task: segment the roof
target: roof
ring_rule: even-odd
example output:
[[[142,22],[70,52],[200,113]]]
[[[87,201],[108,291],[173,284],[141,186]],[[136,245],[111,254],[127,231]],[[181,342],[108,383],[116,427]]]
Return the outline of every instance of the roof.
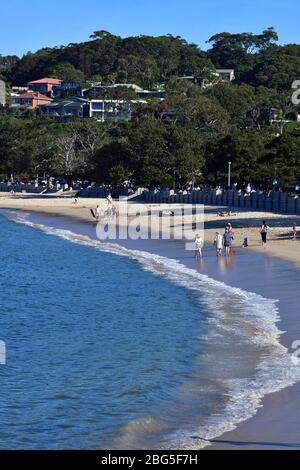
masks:
[[[142,91],[142,88],[135,84],[127,83],[117,83],[109,85],[95,84],[92,88],[110,89],[119,88],[127,88],[132,89],[136,92]]]
[[[88,103],[90,101],[83,99],[85,98],[80,98],[76,96],[74,96],[62,101],[52,101],[51,106],[67,106],[70,104],[76,104],[83,105]]]
[[[63,82],[61,80],[53,78],[46,77],[41,79],[29,82],[27,83],[30,84],[46,84],[59,85]]]
[[[217,69],[215,70],[219,73],[233,73],[236,71],[233,69]]]
[[[38,92],[37,93],[33,92],[26,92],[17,96],[19,98],[29,98],[33,99],[44,100],[51,101],[51,98],[42,94]]]
[[[43,107],[52,108],[72,107],[77,107],[79,108],[88,103],[88,100],[83,99],[81,98],[76,97],[61,101],[55,101],[43,106]]]

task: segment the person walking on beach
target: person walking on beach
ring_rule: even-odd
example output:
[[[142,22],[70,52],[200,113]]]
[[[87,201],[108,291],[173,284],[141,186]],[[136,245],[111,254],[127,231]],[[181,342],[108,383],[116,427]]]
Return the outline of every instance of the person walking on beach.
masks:
[[[214,244],[216,249],[216,253],[218,257],[221,256],[223,248],[223,239],[222,235],[218,232],[217,231],[214,240]]]
[[[224,241],[224,245],[226,254],[226,256],[229,256],[231,247],[232,245],[232,235],[228,227],[227,227],[223,237]]]
[[[202,258],[203,238],[202,240],[202,237],[198,234],[196,235],[195,244],[195,253],[196,259]]]
[[[297,228],[295,222],[293,225],[292,231],[293,237],[291,237],[295,240],[297,236]]]
[[[269,230],[269,226],[266,223],[266,221],[263,221],[260,231],[261,235],[262,243],[263,246],[267,244],[267,235]]]

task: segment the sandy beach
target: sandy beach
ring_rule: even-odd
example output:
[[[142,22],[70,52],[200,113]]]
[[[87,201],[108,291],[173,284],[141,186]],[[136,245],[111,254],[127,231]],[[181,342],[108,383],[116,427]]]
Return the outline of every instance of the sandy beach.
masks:
[[[297,449],[300,445],[300,439],[298,423],[300,404],[300,383],[276,393],[266,396],[263,401],[263,405],[254,417],[240,424],[234,431],[225,434],[214,442],[209,449]],[[267,255],[271,261],[274,257],[283,262],[278,269],[286,269],[292,262],[295,273],[300,264],[300,251],[298,247],[299,240],[292,240],[291,235],[293,222],[300,227],[300,217],[250,211],[240,211],[234,216],[227,218],[219,217],[217,213],[221,208],[209,206],[205,208],[205,243],[211,248],[213,238],[216,231],[223,233],[225,225],[230,221],[235,231],[235,247],[241,247],[245,236],[249,241],[249,249],[244,249],[244,253],[253,250],[260,255]],[[78,203],[68,199],[41,199],[33,197],[11,197],[7,195],[0,195],[0,208],[4,209],[17,210],[48,216],[56,216],[70,218],[75,221],[93,226],[95,222],[91,215],[90,209],[94,209],[98,204],[104,208],[108,207],[106,202],[93,199],[79,199]],[[293,340],[300,338],[300,329],[297,321],[295,303],[289,305],[289,298],[285,298],[284,294],[280,297],[281,305],[280,312],[281,320],[279,328],[287,332],[282,338],[283,344],[289,349]],[[259,230],[262,220],[266,220],[271,229],[268,244],[265,248],[261,246],[260,234]],[[237,271],[236,278],[232,275],[232,284],[239,283],[243,288],[247,288],[247,279],[239,280]],[[276,295],[276,287],[262,290],[263,294],[269,293],[271,297]],[[218,278],[219,274],[208,264],[207,273]],[[194,263],[193,256],[189,253],[185,262],[192,267]],[[140,222],[146,224],[147,216],[142,214]],[[175,216],[173,221],[175,228],[179,222]],[[156,210],[155,204],[146,208]],[[296,286],[287,286],[292,290],[297,290]],[[280,287],[280,274],[276,281]],[[172,257],[171,249],[166,255]],[[288,288],[285,295],[290,296]],[[170,247],[176,244],[169,242]],[[258,289],[260,288],[257,280]]]
[[[300,217],[295,215],[277,214],[264,212],[241,210],[235,211],[236,215],[224,218],[218,216],[218,212],[224,208],[220,207],[205,206],[205,243],[211,243],[217,230],[223,233],[225,225],[230,222],[234,228],[235,234],[235,246],[241,246],[245,237],[248,237],[249,248],[263,254],[270,256],[274,256],[291,262],[300,267],[300,250],[297,249],[297,240],[292,240],[292,227],[294,223],[300,228]],[[85,222],[94,222],[89,209],[95,209],[98,204],[104,211],[107,207],[106,200],[92,199],[80,199],[76,205],[72,199],[46,198],[42,199],[38,197],[18,196],[12,197],[6,194],[0,194],[0,208],[6,209],[19,210],[76,218]],[[260,236],[260,227],[263,220],[266,220],[270,227],[269,238],[268,246],[262,247]],[[159,206],[154,204],[148,204],[146,208],[154,210]],[[146,215],[140,218],[143,224],[143,220],[148,223]],[[175,215],[174,219],[174,227],[178,221]]]

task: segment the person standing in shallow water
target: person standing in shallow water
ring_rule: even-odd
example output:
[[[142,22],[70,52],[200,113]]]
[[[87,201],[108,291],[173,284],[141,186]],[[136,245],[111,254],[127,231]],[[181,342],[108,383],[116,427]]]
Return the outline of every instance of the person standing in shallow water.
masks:
[[[234,231],[232,226],[231,223],[228,223],[226,227],[231,235],[231,239],[233,243],[234,240]],[[232,243],[231,244],[232,246]]]
[[[263,221],[260,231],[261,234],[262,244],[264,247],[267,243],[267,235],[269,230],[269,226],[266,223],[266,221]]]
[[[226,229],[225,233],[223,237],[225,250],[226,254],[226,256],[229,256],[232,244],[232,235],[229,229],[230,228],[226,228]]]
[[[223,248],[223,239],[222,235],[218,232],[217,231],[214,240],[214,244],[216,249],[216,253],[218,257],[221,256]]]
[[[195,253],[196,259],[202,259],[202,255],[203,241],[202,237],[198,234],[196,235],[195,244]]]

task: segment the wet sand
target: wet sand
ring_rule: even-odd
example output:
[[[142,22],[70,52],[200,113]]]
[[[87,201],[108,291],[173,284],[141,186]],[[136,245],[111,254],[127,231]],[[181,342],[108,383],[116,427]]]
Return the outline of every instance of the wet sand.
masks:
[[[300,264],[300,252],[297,241],[286,239],[289,235],[291,225],[298,218],[287,216],[246,212],[232,219],[236,232],[234,255],[229,259],[216,260],[211,240],[217,228],[222,229],[227,220],[220,220],[216,215],[216,208],[207,208],[205,236],[207,241],[203,263],[196,262],[192,253],[186,252],[182,241],[141,240],[137,241],[126,240],[121,243],[128,248],[148,251],[179,260],[185,264],[227,284],[255,292],[269,298],[279,300],[279,311],[281,320],[277,327],[286,332],[281,338],[281,342],[291,351],[292,342],[300,339],[300,324],[298,320],[299,310],[298,306],[300,281],[300,272],[297,268]],[[276,393],[266,396],[256,416],[241,424],[233,431],[225,434],[214,441],[212,446],[206,449],[275,449],[288,450],[300,448],[300,392],[300,383]],[[95,200],[82,200],[79,205],[72,205],[71,201],[61,201],[55,204],[44,202],[26,204],[15,199],[12,205],[10,200],[0,202],[1,206],[38,213],[30,216],[36,222],[48,224],[61,228],[65,228],[95,238],[95,225],[91,223],[90,207],[95,207]],[[260,247],[257,225],[265,217],[268,221],[269,225],[273,227],[271,237],[277,239],[272,241],[263,251]],[[241,240],[250,233],[251,248],[258,252],[251,255],[251,251],[240,248]],[[277,258],[272,257],[275,251]],[[293,261],[292,265],[286,260]]]

